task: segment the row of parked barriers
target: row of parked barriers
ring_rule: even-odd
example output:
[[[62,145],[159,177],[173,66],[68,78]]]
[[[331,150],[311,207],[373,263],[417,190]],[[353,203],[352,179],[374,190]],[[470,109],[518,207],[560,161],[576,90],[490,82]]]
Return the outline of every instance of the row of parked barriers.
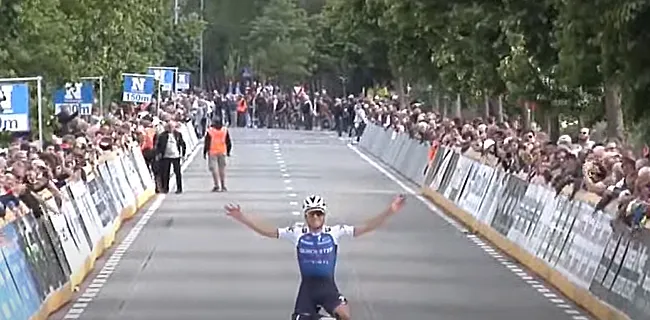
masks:
[[[368,125],[362,136],[359,147],[423,189],[423,193],[447,212],[469,225],[505,251],[544,277],[569,297],[600,319],[650,319],[650,263],[649,258],[650,236],[647,230],[632,233],[630,229],[612,221],[613,214],[594,214],[594,205],[578,200],[570,200],[564,195],[556,196],[555,191],[545,185],[531,184],[513,175],[466,157],[449,148],[439,147],[430,161],[430,143],[410,139],[408,135],[395,132],[376,125]]]
[[[47,319],[48,315],[60,308],[72,298],[74,288],[92,271],[95,260],[111,245],[122,222],[134,216],[137,210],[155,195],[155,185],[138,145],[107,156],[100,164],[90,170],[85,181],[70,181],[61,191],[65,198],[59,208],[53,198],[47,199],[48,207],[56,209],[60,212],[49,212],[39,218],[28,212],[16,214],[17,218],[1,227],[2,241],[0,248],[0,320],[10,320]],[[181,126],[180,130],[190,151],[199,143],[193,125],[189,123]]]

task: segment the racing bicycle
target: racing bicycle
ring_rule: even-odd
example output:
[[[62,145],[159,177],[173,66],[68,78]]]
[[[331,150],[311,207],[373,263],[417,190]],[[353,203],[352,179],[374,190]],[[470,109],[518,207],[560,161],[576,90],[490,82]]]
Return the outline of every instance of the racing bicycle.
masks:
[[[339,318],[334,316],[330,316],[321,306],[317,306],[317,313],[312,315],[313,314],[304,314],[294,315],[291,320],[338,320]]]

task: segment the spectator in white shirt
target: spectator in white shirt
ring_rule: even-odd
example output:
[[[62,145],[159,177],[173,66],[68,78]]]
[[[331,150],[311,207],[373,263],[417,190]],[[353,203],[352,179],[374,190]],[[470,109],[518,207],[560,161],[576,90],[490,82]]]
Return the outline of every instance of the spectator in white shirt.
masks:
[[[181,159],[185,157],[186,153],[186,145],[180,132],[176,131],[176,124],[170,121],[165,126],[165,131],[157,137],[156,146],[157,157],[159,158],[159,166],[160,184],[159,192],[164,193],[169,192],[170,169],[173,168],[176,180],[176,193],[182,193]]]

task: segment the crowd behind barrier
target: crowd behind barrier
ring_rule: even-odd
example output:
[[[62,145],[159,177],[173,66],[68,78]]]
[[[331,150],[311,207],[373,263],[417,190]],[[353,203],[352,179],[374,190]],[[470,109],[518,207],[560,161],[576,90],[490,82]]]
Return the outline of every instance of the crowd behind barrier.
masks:
[[[138,144],[132,142],[113,151],[104,153],[99,161],[85,171],[83,178],[70,180],[59,189],[60,195],[54,197],[46,191],[40,193],[44,214],[37,215],[21,202],[6,208],[5,217],[0,220],[0,320],[14,320],[45,319],[71,299],[74,290],[92,270],[95,260],[111,245],[122,222],[132,217],[155,193],[155,183]],[[178,129],[186,141],[188,150],[193,150],[199,143],[194,126],[191,122],[179,123]]]
[[[450,147],[439,147],[433,155],[429,144],[371,123],[363,134],[358,146],[422,188],[424,194],[443,209],[463,222],[557,287],[566,295],[600,319],[650,319],[650,262],[648,258],[650,244],[648,230],[632,231],[630,227],[616,219],[614,214],[595,214],[593,204],[561,194],[546,185],[531,183],[505,171],[500,167],[493,167],[463,155]]]

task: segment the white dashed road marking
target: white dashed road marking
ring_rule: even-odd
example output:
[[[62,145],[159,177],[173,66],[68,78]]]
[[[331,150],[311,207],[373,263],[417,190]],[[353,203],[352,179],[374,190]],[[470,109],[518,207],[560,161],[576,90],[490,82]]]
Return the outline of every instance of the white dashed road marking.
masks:
[[[558,295],[554,293],[539,282],[534,280],[521,266],[503,257],[497,250],[477,236],[473,234],[467,234],[468,238],[489,255],[509,270],[518,277],[523,280],[546,298],[557,307],[563,310],[566,314],[571,315],[573,320],[588,320],[590,319],[572,306],[568,304],[562,299],[558,299]],[[409,187],[375,161],[360,151],[356,147],[349,144],[348,147],[385,176],[394,182],[407,192],[422,202],[431,210],[437,214],[447,222],[461,231],[467,233],[467,229],[451,218],[443,213],[425,198],[419,195],[416,191]]]
[[[558,298],[558,295],[541,283],[535,280],[520,266],[516,263],[503,258],[498,258],[497,261],[502,265],[527,283],[532,288],[541,294],[557,307],[563,310],[567,315],[575,315],[571,318],[574,320],[589,320],[589,318],[583,315],[571,305],[567,304],[565,300]],[[468,234],[467,237],[484,251],[494,257],[492,253],[497,251],[477,236],[473,234]]]
[[[347,146],[361,158],[372,166],[377,170],[396,184],[403,190],[417,199],[421,202],[428,208],[448,223],[463,233],[467,232],[467,229],[458,222],[453,219],[440,211],[441,210],[431,203],[417,192],[408,186],[399,179],[389,172],[375,161],[357,149],[357,147],[349,144]]]
[[[76,300],[72,301],[72,306],[63,319],[79,319],[88,306],[99,293],[107,280],[117,267],[124,253],[128,250],[142,230],[156,211],[160,208],[164,199],[166,198],[166,194],[159,194],[150,206],[127,235],[117,247],[113,253],[108,259],[103,267],[88,286],[84,292]],[[181,172],[184,172],[201,149],[197,147],[190,155],[181,168]],[[172,179],[170,187],[174,187],[175,181]]]
[[[288,191],[287,196],[293,198],[299,196],[295,193],[291,192],[294,188],[290,185],[292,181],[289,179],[290,175],[287,171],[287,168],[284,160],[281,159],[281,153],[279,144],[274,144],[275,152],[278,160],[277,162],[279,165],[279,169],[285,185],[285,190]],[[295,201],[292,201],[288,204],[293,207],[299,205],[299,202]],[[301,211],[291,211],[292,215],[297,216],[301,215]]]

